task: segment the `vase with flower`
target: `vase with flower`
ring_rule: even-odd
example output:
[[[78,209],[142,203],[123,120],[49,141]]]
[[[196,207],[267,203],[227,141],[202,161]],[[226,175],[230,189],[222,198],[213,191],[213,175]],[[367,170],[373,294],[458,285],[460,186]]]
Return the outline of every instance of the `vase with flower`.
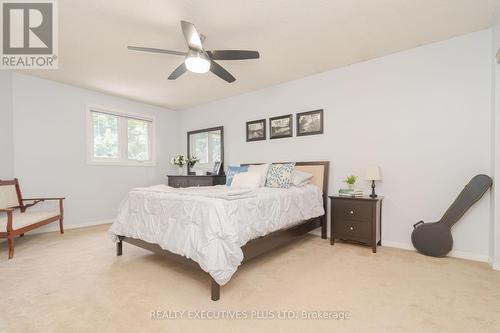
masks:
[[[181,175],[183,174],[183,168],[186,163],[187,165],[187,161],[188,161],[184,155],[183,154],[179,154],[175,156],[174,156],[171,161],[172,165],[176,165],[178,168],[178,174]]]

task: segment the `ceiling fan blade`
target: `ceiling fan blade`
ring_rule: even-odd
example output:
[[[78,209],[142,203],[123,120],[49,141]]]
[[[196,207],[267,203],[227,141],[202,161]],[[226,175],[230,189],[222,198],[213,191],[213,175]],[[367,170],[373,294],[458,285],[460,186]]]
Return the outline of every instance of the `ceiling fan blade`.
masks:
[[[139,51],[153,53],[169,54],[174,55],[184,56],[188,53],[186,52],[177,51],[171,50],[162,49],[143,47],[131,46],[127,46],[128,50]]]
[[[193,24],[189,22],[185,21],[181,21],[181,25],[184,36],[188,46],[191,49],[198,50],[202,50],[203,48],[201,39],[200,35]]]
[[[174,80],[176,79],[187,71],[186,67],[184,62],[176,68],[170,75],[168,78],[170,80]]]
[[[261,56],[260,55],[258,51],[243,50],[214,50],[210,51],[206,51],[212,59],[217,60],[240,60],[253,59],[257,59]]]
[[[220,65],[214,61],[212,60],[211,62],[210,71],[222,79],[230,83],[234,82],[236,79],[226,70]]]

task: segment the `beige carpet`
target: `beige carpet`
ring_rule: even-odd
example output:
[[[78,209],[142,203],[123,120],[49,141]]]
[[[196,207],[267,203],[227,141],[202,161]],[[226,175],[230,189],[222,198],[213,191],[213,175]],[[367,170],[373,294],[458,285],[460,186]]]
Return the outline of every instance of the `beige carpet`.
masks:
[[[15,259],[8,261],[5,241],[0,246],[0,331],[5,332],[170,332],[250,332],[275,331],[304,332],[313,331],[338,332],[500,332],[500,273],[491,269],[487,264],[451,258],[437,259],[422,256],[414,252],[382,247],[376,255],[369,248],[346,244],[337,244],[331,248],[328,242],[312,236],[246,264],[221,291],[221,301],[211,302],[209,296],[209,279],[205,275],[124,243],[124,257],[116,257],[114,244],[106,236],[107,225],[85,229],[69,230],[64,236],[56,233],[32,235],[16,240]],[[258,309],[260,317],[284,315],[291,311],[290,315],[310,311],[349,311],[351,318],[346,320],[285,320],[277,319],[223,320],[175,319],[150,320],[151,312],[156,310],[166,317],[167,311],[184,311],[207,310],[206,315],[239,312],[241,316],[253,316]]]

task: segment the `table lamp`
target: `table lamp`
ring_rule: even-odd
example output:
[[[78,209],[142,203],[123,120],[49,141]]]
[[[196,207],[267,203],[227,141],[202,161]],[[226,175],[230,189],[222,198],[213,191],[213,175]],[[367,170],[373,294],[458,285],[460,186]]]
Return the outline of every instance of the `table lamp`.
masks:
[[[378,180],[376,181],[382,180],[380,169],[377,165],[370,165],[366,170],[365,176],[365,180],[370,181],[372,181],[372,186],[371,184],[372,189],[372,193],[370,195],[371,198],[375,198],[378,196],[375,192],[375,181]]]

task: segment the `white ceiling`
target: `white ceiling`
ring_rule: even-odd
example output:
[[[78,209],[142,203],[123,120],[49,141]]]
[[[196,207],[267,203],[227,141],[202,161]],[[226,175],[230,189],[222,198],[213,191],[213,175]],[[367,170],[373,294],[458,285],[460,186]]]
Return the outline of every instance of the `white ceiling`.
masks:
[[[500,8],[500,0],[220,0],[142,0],[59,0],[59,70],[29,71],[33,75],[77,86],[173,109],[182,109],[254,90],[388,54],[490,27],[496,11]],[[259,51],[262,59],[245,61],[218,61],[237,78],[236,82],[229,84],[213,75],[187,73],[174,81],[167,80],[168,75],[183,61],[183,57],[127,51],[127,45],[186,50],[179,22],[182,19],[193,22],[199,31],[207,36],[205,47],[209,49],[250,49]]]

